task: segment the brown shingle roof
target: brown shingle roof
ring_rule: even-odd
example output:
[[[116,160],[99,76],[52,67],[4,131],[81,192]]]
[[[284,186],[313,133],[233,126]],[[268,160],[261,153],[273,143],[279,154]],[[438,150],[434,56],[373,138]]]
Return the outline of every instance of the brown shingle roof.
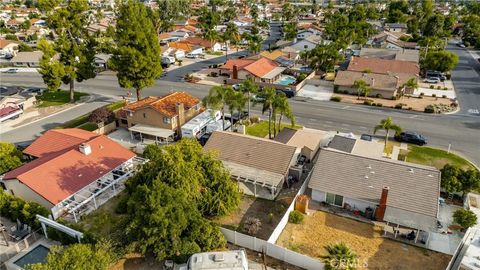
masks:
[[[378,203],[380,198],[383,187],[390,187],[387,199],[387,206],[432,217],[437,217],[438,203],[438,198],[440,194],[440,173],[436,168],[393,160],[370,158],[327,149],[321,149],[309,183],[310,188],[351,198]]]
[[[291,146],[270,140],[236,133],[216,131],[212,133],[204,148],[206,151],[213,150],[219,152],[219,158],[224,161],[231,162],[250,167],[275,173],[283,175],[287,175],[291,161],[294,156],[296,151],[296,147]]]
[[[136,102],[128,104],[123,110],[134,111],[147,107],[150,107],[164,115],[172,117],[177,115],[176,108],[176,103],[181,103],[184,105],[184,109],[187,110],[195,106],[200,103],[199,99],[188,94],[184,92],[175,92],[168,95],[161,97],[156,97],[150,96]]]
[[[361,72],[369,69],[372,73],[386,74],[393,73],[402,73],[416,75],[420,72],[418,64],[412,62],[395,60],[390,60],[370,58],[352,57],[348,67],[348,71],[357,71]]]
[[[370,73],[357,72],[353,71],[339,71],[335,79],[334,84],[341,86],[352,87],[356,80],[362,80],[366,82],[372,89],[376,89],[387,90],[395,91],[400,84],[400,78],[397,83],[397,78],[393,75],[380,74]]]

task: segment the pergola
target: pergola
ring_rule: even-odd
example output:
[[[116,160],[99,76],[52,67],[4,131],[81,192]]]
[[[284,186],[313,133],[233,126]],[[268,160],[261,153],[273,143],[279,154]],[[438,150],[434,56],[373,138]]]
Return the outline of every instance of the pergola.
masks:
[[[224,161],[224,165],[229,168],[232,178],[233,179],[240,182],[251,184],[253,185],[253,195],[256,197],[262,197],[268,199],[274,199],[278,195],[282,188],[285,179],[284,175],[250,167],[246,166],[236,163],[232,162]],[[266,190],[263,195],[259,191],[262,189]],[[244,192],[247,193],[245,189],[244,188]],[[268,191],[268,197],[266,196]]]
[[[75,222],[78,222],[78,218],[83,215],[87,214],[96,209],[125,188],[123,182],[134,173],[135,166],[140,165],[148,161],[147,159],[135,156],[88,185],[73,194],[69,197],[60,202],[52,208],[52,214],[55,219],[64,214],[72,215]]]

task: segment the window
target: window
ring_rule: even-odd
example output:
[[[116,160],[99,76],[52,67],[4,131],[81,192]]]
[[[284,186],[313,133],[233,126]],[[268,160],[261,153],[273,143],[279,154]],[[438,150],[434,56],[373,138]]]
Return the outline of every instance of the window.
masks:
[[[308,45],[304,45],[304,49],[308,49]]]
[[[146,113],[143,113],[143,117],[146,118]]]
[[[128,121],[125,119],[121,119],[121,123],[126,125],[127,123],[128,125]]]
[[[330,204],[342,207],[343,205],[343,196],[330,193],[326,193],[326,201],[329,205]]]
[[[165,117],[163,117],[163,122],[167,124],[170,124],[171,122],[171,118]]]

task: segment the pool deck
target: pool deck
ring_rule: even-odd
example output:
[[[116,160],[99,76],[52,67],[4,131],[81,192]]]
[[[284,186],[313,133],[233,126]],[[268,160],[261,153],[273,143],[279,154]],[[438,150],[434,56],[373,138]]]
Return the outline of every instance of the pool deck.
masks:
[[[46,243],[43,245],[48,246],[54,244],[54,242],[46,239],[43,235],[40,230],[37,232],[33,232],[28,236],[22,240],[17,241],[8,235],[10,229],[17,224],[5,218],[0,217],[0,222],[4,225],[6,229],[5,234],[0,233],[0,270],[7,269],[11,269],[6,267],[6,262],[10,260],[17,255],[24,254],[29,251],[31,246],[32,247],[39,243]],[[8,243],[8,247],[5,240],[3,235],[6,235]]]

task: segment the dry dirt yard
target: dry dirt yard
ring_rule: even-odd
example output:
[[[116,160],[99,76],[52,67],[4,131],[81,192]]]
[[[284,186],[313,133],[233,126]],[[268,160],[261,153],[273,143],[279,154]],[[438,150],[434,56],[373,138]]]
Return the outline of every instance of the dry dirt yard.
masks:
[[[445,269],[452,256],[416,247],[381,237],[381,228],[365,223],[323,212],[315,211],[313,215],[306,216],[302,224],[288,224],[278,240],[277,244],[298,252],[314,257],[319,257],[327,254],[323,246],[341,241],[345,242],[349,247],[359,255],[359,263],[364,264],[356,269],[365,269],[380,270],[387,269],[402,270],[413,269],[432,270]]]
[[[414,111],[424,112],[425,107],[428,105],[441,104],[450,105],[452,102],[449,98],[433,97],[424,96],[423,98],[409,97],[404,97],[400,99],[396,100],[385,99],[381,98],[375,98],[369,97],[366,99],[372,100],[373,103],[381,103],[384,107],[388,107],[393,108],[397,104],[402,103],[406,104],[403,108],[405,109],[409,107]],[[339,96],[342,98],[341,102],[348,103],[359,104],[363,104],[365,99],[364,97],[360,97],[360,99],[357,99],[358,97],[354,95],[340,94],[335,93],[333,96]]]

